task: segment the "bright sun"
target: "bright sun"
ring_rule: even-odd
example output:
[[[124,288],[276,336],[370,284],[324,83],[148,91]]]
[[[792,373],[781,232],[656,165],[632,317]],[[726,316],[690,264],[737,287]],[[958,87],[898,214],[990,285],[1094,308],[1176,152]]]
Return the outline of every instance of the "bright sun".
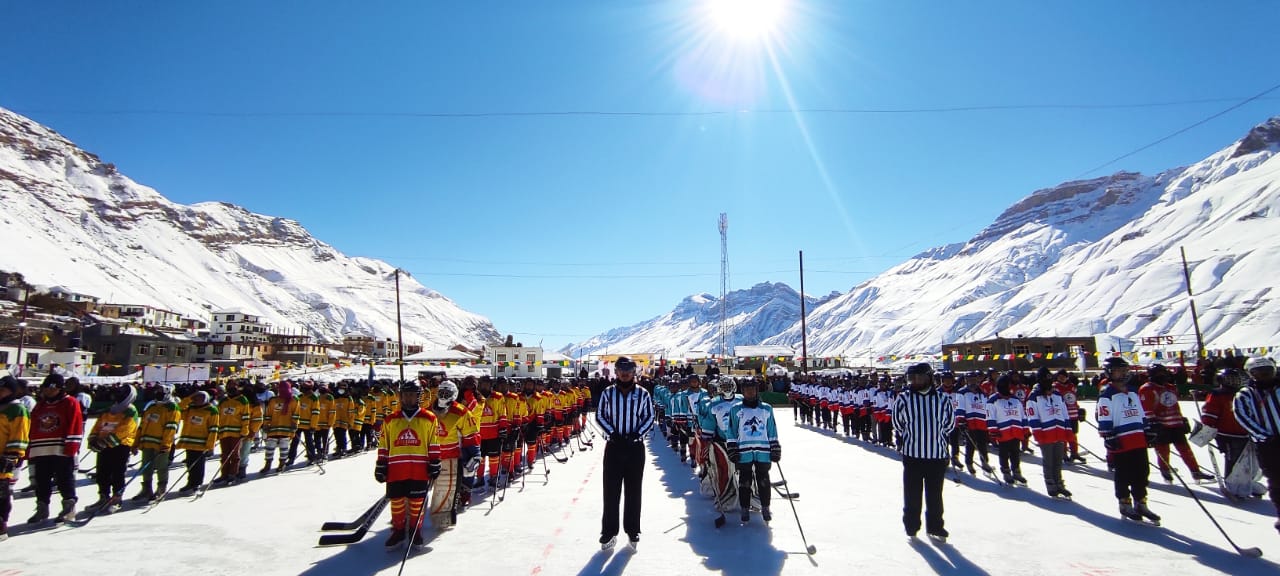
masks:
[[[710,19],[721,32],[737,39],[748,40],[764,39],[773,32],[783,15],[786,0],[707,0],[707,6]]]

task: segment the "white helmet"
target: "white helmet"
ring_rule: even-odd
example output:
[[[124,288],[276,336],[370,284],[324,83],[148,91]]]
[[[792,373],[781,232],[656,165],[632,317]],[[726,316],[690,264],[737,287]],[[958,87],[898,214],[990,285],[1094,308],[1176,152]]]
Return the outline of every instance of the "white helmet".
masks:
[[[1274,370],[1276,367],[1275,361],[1269,357],[1265,356],[1255,356],[1257,357],[1252,357],[1247,360],[1244,367],[1246,372],[1261,368],[1270,368]]]
[[[441,407],[449,407],[458,397],[459,392],[456,384],[448,379],[439,384],[437,392],[437,405]]]

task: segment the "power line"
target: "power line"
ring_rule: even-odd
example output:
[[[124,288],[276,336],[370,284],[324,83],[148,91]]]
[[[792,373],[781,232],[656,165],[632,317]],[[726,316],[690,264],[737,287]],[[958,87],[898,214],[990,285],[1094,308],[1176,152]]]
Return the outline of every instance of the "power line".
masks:
[[[1072,179],[1078,179],[1144,151],[1213,120],[1254,101],[1262,100],[1265,95],[1280,88],[1280,83],[1259,93],[1244,99],[1225,109],[1198,121],[1136,149],[1112,159],[1100,165],[1081,173]]]
[[[630,110],[505,110],[466,112],[419,111],[321,110],[310,111],[220,110],[118,108],[89,109],[15,108],[11,109],[21,114],[112,116],[164,116],[258,118],[401,118],[446,119],[596,117],[608,118],[651,117],[703,117],[749,115],[818,114],[831,115],[874,114],[937,114],[997,111],[1054,110],[1104,110],[1158,108],[1236,101],[1240,98],[1216,97],[1210,98],[1130,103],[1045,103],[954,105],[927,107],[876,108],[872,107],[814,107],[794,109],[729,109],[694,111]],[[1245,100],[1272,100],[1280,98],[1263,98],[1265,93]]]

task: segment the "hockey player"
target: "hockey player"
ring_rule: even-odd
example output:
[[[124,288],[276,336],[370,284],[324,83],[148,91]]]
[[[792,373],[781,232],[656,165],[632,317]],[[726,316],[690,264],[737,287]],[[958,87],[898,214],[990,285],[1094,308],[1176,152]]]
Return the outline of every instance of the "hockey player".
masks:
[[[311,466],[318,458],[315,447],[315,441],[313,424],[318,418],[318,395],[315,391],[314,382],[304,381],[299,384],[300,393],[297,399],[298,431],[291,443],[289,457],[287,465],[291,465],[296,461],[298,444],[302,443],[306,452],[306,466]]]
[[[8,538],[7,526],[12,506],[12,486],[19,463],[26,457],[29,442],[30,416],[28,409],[21,403],[17,401],[21,394],[20,390],[21,384],[16,378],[7,374],[0,378],[0,542]]]
[[[190,401],[187,408],[181,411],[182,425],[176,448],[186,450],[185,465],[187,469],[187,484],[179,490],[179,495],[187,495],[199,488],[204,482],[206,456],[211,454],[218,441],[220,413],[217,407],[213,404],[209,393],[200,390],[189,397]]]
[[[1051,379],[1045,378],[1038,381],[1037,389],[1031,394],[1025,406],[1026,420],[1041,449],[1043,473],[1048,495],[1054,497],[1071,498],[1072,494],[1066,489],[1062,476],[1062,468],[1065,458],[1065,445],[1070,433],[1067,427],[1068,411],[1062,395],[1055,390]]]
[[[1024,379],[1022,374],[1017,371],[1012,371],[1008,373],[1012,379],[1012,390],[1013,394],[1023,405],[1025,411],[1025,404],[1030,395],[1030,387]],[[1023,436],[1021,443],[1021,451],[1028,454],[1034,454],[1029,445],[1030,437],[1029,432]],[[1048,380],[1048,371],[1047,367],[1041,367],[1038,379]]]
[[[411,527],[414,533],[411,545],[420,547],[424,541],[421,534],[424,504],[428,490],[441,474],[440,447],[438,436],[439,421],[433,411],[420,409],[418,402],[423,390],[415,381],[401,383],[399,394],[400,409],[387,417],[380,435],[374,475],[377,482],[386,483],[386,496],[390,503],[392,518],[392,532],[385,544],[389,549],[398,546],[406,539],[406,531]]]
[[[1020,467],[1021,454],[1020,446],[1027,433],[1023,404],[1014,394],[1012,377],[1006,373],[998,377],[996,384],[997,393],[988,399],[987,414],[987,425],[989,436],[999,445],[999,461],[1004,483],[1011,484],[1025,485],[1027,481],[1021,474]]]
[[[272,471],[273,456],[277,451],[279,455],[279,466],[275,470],[276,474],[284,472],[287,466],[285,451],[292,438],[296,435],[299,423],[299,417],[298,413],[299,403],[293,397],[293,391],[289,381],[279,383],[278,394],[267,402],[266,413],[267,422],[266,427],[265,458],[264,467],[259,471],[260,475],[269,475]]]
[[[429,512],[433,525],[439,530],[449,530],[456,524],[459,500],[461,499],[459,486],[465,472],[464,467],[471,467],[472,475],[478,465],[478,430],[474,420],[464,406],[457,400],[459,391],[456,384],[445,379],[438,387],[436,401],[432,408],[438,422],[437,435],[440,448],[439,459],[441,473],[434,482]]]
[[[666,408],[669,403],[671,391],[667,384],[663,380],[655,384],[652,396],[654,403],[655,416],[659,430],[665,439],[670,437],[670,417],[666,412]]]
[[[741,520],[744,524],[749,522],[750,506],[754,486],[755,494],[759,501],[761,517],[767,524],[771,519],[770,505],[771,485],[769,474],[772,463],[780,461],[781,450],[777,435],[776,424],[771,405],[760,401],[758,393],[758,382],[753,379],[744,379],[742,383],[742,401],[730,409],[728,435],[726,439],[727,451],[730,460],[736,462],[739,477],[738,490],[738,500]]]
[[[698,413],[698,408],[701,404],[702,400],[708,396],[702,389],[701,380],[695,375],[688,380],[688,389],[686,396],[689,409],[690,455],[690,466],[694,468],[704,465],[707,447],[706,443],[710,441],[712,436],[712,431],[702,429]]]
[[[1142,385],[1138,392],[1141,399],[1147,424],[1155,433],[1154,449],[1157,453],[1157,464],[1163,480],[1171,482],[1173,478],[1169,465],[1170,445],[1175,446],[1184,463],[1190,468],[1192,477],[1198,480],[1213,480],[1214,476],[1204,473],[1200,468],[1187,440],[1190,427],[1179,406],[1177,390],[1169,370],[1161,364],[1155,363],[1147,367],[1148,382]]]
[[[349,454],[348,443],[349,433],[352,426],[352,421],[356,414],[354,403],[348,392],[348,381],[341,381],[334,390],[333,410],[335,414],[334,423],[332,429],[335,447],[332,457],[339,460]]]
[[[965,455],[965,464],[970,474],[976,474],[974,463],[974,454],[975,450],[979,453],[981,469],[987,474],[994,474],[993,468],[989,464],[988,446],[990,442],[987,424],[987,400],[989,396],[983,393],[982,388],[983,381],[981,373],[975,371],[966,375],[965,380],[967,389],[962,398],[965,412],[964,427],[964,432],[966,440]]]
[[[31,424],[27,456],[34,467],[36,502],[36,512],[27,522],[35,524],[49,519],[49,505],[55,482],[61,497],[61,510],[55,521],[68,522],[75,519],[75,507],[77,502],[74,473],[76,460],[84,434],[84,424],[79,402],[63,391],[64,379],[60,374],[52,373],[45,378],[40,389],[40,399],[30,414]]]
[[[881,446],[894,447],[891,415],[890,411],[892,406],[893,392],[891,388],[891,382],[887,374],[881,377],[876,391],[873,396],[873,402],[874,418],[878,428],[877,441]]]
[[[1270,497],[1279,517],[1280,515],[1280,389],[1277,385],[1275,361],[1268,357],[1253,357],[1246,362],[1245,368],[1250,378],[1248,385],[1237,393],[1234,402],[1234,410],[1239,423],[1246,429],[1256,446],[1258,461],[1263,474],[1267,478]],[[1280,532],[1280,519],[1275,524],[1275,528]]]
[[[313,433],[313,440],[317,461],[322,462],[328,461],[330,432],[335,427],[337,411],[335,405],[335,398],[326,385],[322,384],[317,389],[312,425]]]
[[[219,439],[221,460],[219,477],[213,480],[214,484],[232,484],[240,480],[241,456],[241,445],[252,440],[249,435],[252,415],[248,396],[251,392],[251,386],[243,384],[239,390],[231,389],[227,391],[228,397],[219,404]]]
[[[110,514],[120,509],[126,480],[125,475],[138,424],[138,412],[133,405],[137,392],[133,386],[126,384],[111,392],[113,403],[107,412],[98,417],[89,435],[89,448],[97,453],[96,478],[99,500],[85,509],[90,512]]]
[[[1113,482],[1121,516],[1138,522],[1145,518],[1157,524],[1160,520],[1146,505],[1149,465],[1147,451],[1149,438],[1141,400],[1136,390],[1131,387],[1135,380],[1129,372],[1130,364],[1121,357],[1109,357],[1103,362],[1107,375],[1107,385],[1099,394],[1096,417],[1099,431],[1112,459],[1114,468]]]
[[[956,377],[950,370],[941,372],[939,379],[942,392],[950,398],[954,407],[955,424],[948,436],[948,442],[951,452],[950,465],[957,469],[963,468],[959,458],[960,450],[960,442],[963,431],[963,424],[965,420],[965,411],[962,403],[963,393],[956,389]]]
[[[177,403],[172,397],[170,388],[166,385],[157,384],[147,389],[148,401],[143,410],[137,430],[133,450],[140,450],[142,454],[141,462],[143,487],[139,493],[131,499],[135,501],[150,501],[165,493],[168,487],[170,455],[178,433],[181,414]],[[158,482],[153,491],[153,476]]]
[[[493,390],[493,382],[487,377],[479,380],[477,394],[478,392],[480,449],[481,456],[487,460],[487,466],[482,466],[481,470],[487,470],[487,477],[486,485],[491,488],[496,487],[503,443],[507,434],[508,424],[505,394]],[[478,470],[476,478],[478,479],[484,474]]]
[[[1086,459],[1079,454],[1078,435],[1080,422],[1085,418],[1085,410],[1078,405],[1077,398],[1077,387],[1066,370],[1062,369],[1055,374],[1054,389],[1062,396],[1067,409],[1069,429],[1067,444],[1069,451],[1068,462],[1087,463]]]
[[[686,463],[689,439],[690,425],[690,412],[687,400],[688,393],[683,383],[677,381],[672,383],[671,394],[667,410],[672,419],[672,426],[675,432],[671,439],[671,448],[679,453],[681,464]],[[697,375],[691,375],[687,377],[697,379]]]
[[[1192,441],[1203,446],[1216,439],[1218,450],[1224,454],[1223,485],[1223,494],[1231,499],[1247,498],[1255,494],[1253,478],[1248,478],[1246,482],[1232,482],[1232,473],[1240,457],[1245,451],[1249,441],[1249,434],[1240,424],[1235,416],[1233,402],[1235,396],[1244,384],[1244,375],[1239,369],[1227,368],[1219,372],[1213,382],[1219,386],[1210,392],[1205,402],[1202,417],[1202,433],[1192,434]],[[1203,441],[1196,440],[1203,437]]]
[[[525,437],[524,428],[528,423],[528,406],[519,393],[507,378],[498,378],[498,389],[506,394],[505,413],[507,414],[509,427],[502,448],[502,467],[505,472],[507,484],[523,472],[523,467],[518,463],[523,462],[522,451]]]

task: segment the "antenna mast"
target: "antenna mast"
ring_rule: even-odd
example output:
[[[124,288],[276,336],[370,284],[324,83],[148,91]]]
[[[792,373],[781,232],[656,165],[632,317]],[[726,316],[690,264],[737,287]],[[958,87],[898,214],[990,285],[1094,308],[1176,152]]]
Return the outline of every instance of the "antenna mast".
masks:
[[[721,243],[721,266],[720,289],[720,352],[722,356],[729,357],[730,353],[729,348],[733,346],[732,335],[728,333],[728,317],[727,313],[728,305],[727,296],[730,289],[729,280],[729,265],[727,249],[727,237],[728,221],[726,213],[719,213],[718,227]],[[728,334],[728,342],[725,341]]]

